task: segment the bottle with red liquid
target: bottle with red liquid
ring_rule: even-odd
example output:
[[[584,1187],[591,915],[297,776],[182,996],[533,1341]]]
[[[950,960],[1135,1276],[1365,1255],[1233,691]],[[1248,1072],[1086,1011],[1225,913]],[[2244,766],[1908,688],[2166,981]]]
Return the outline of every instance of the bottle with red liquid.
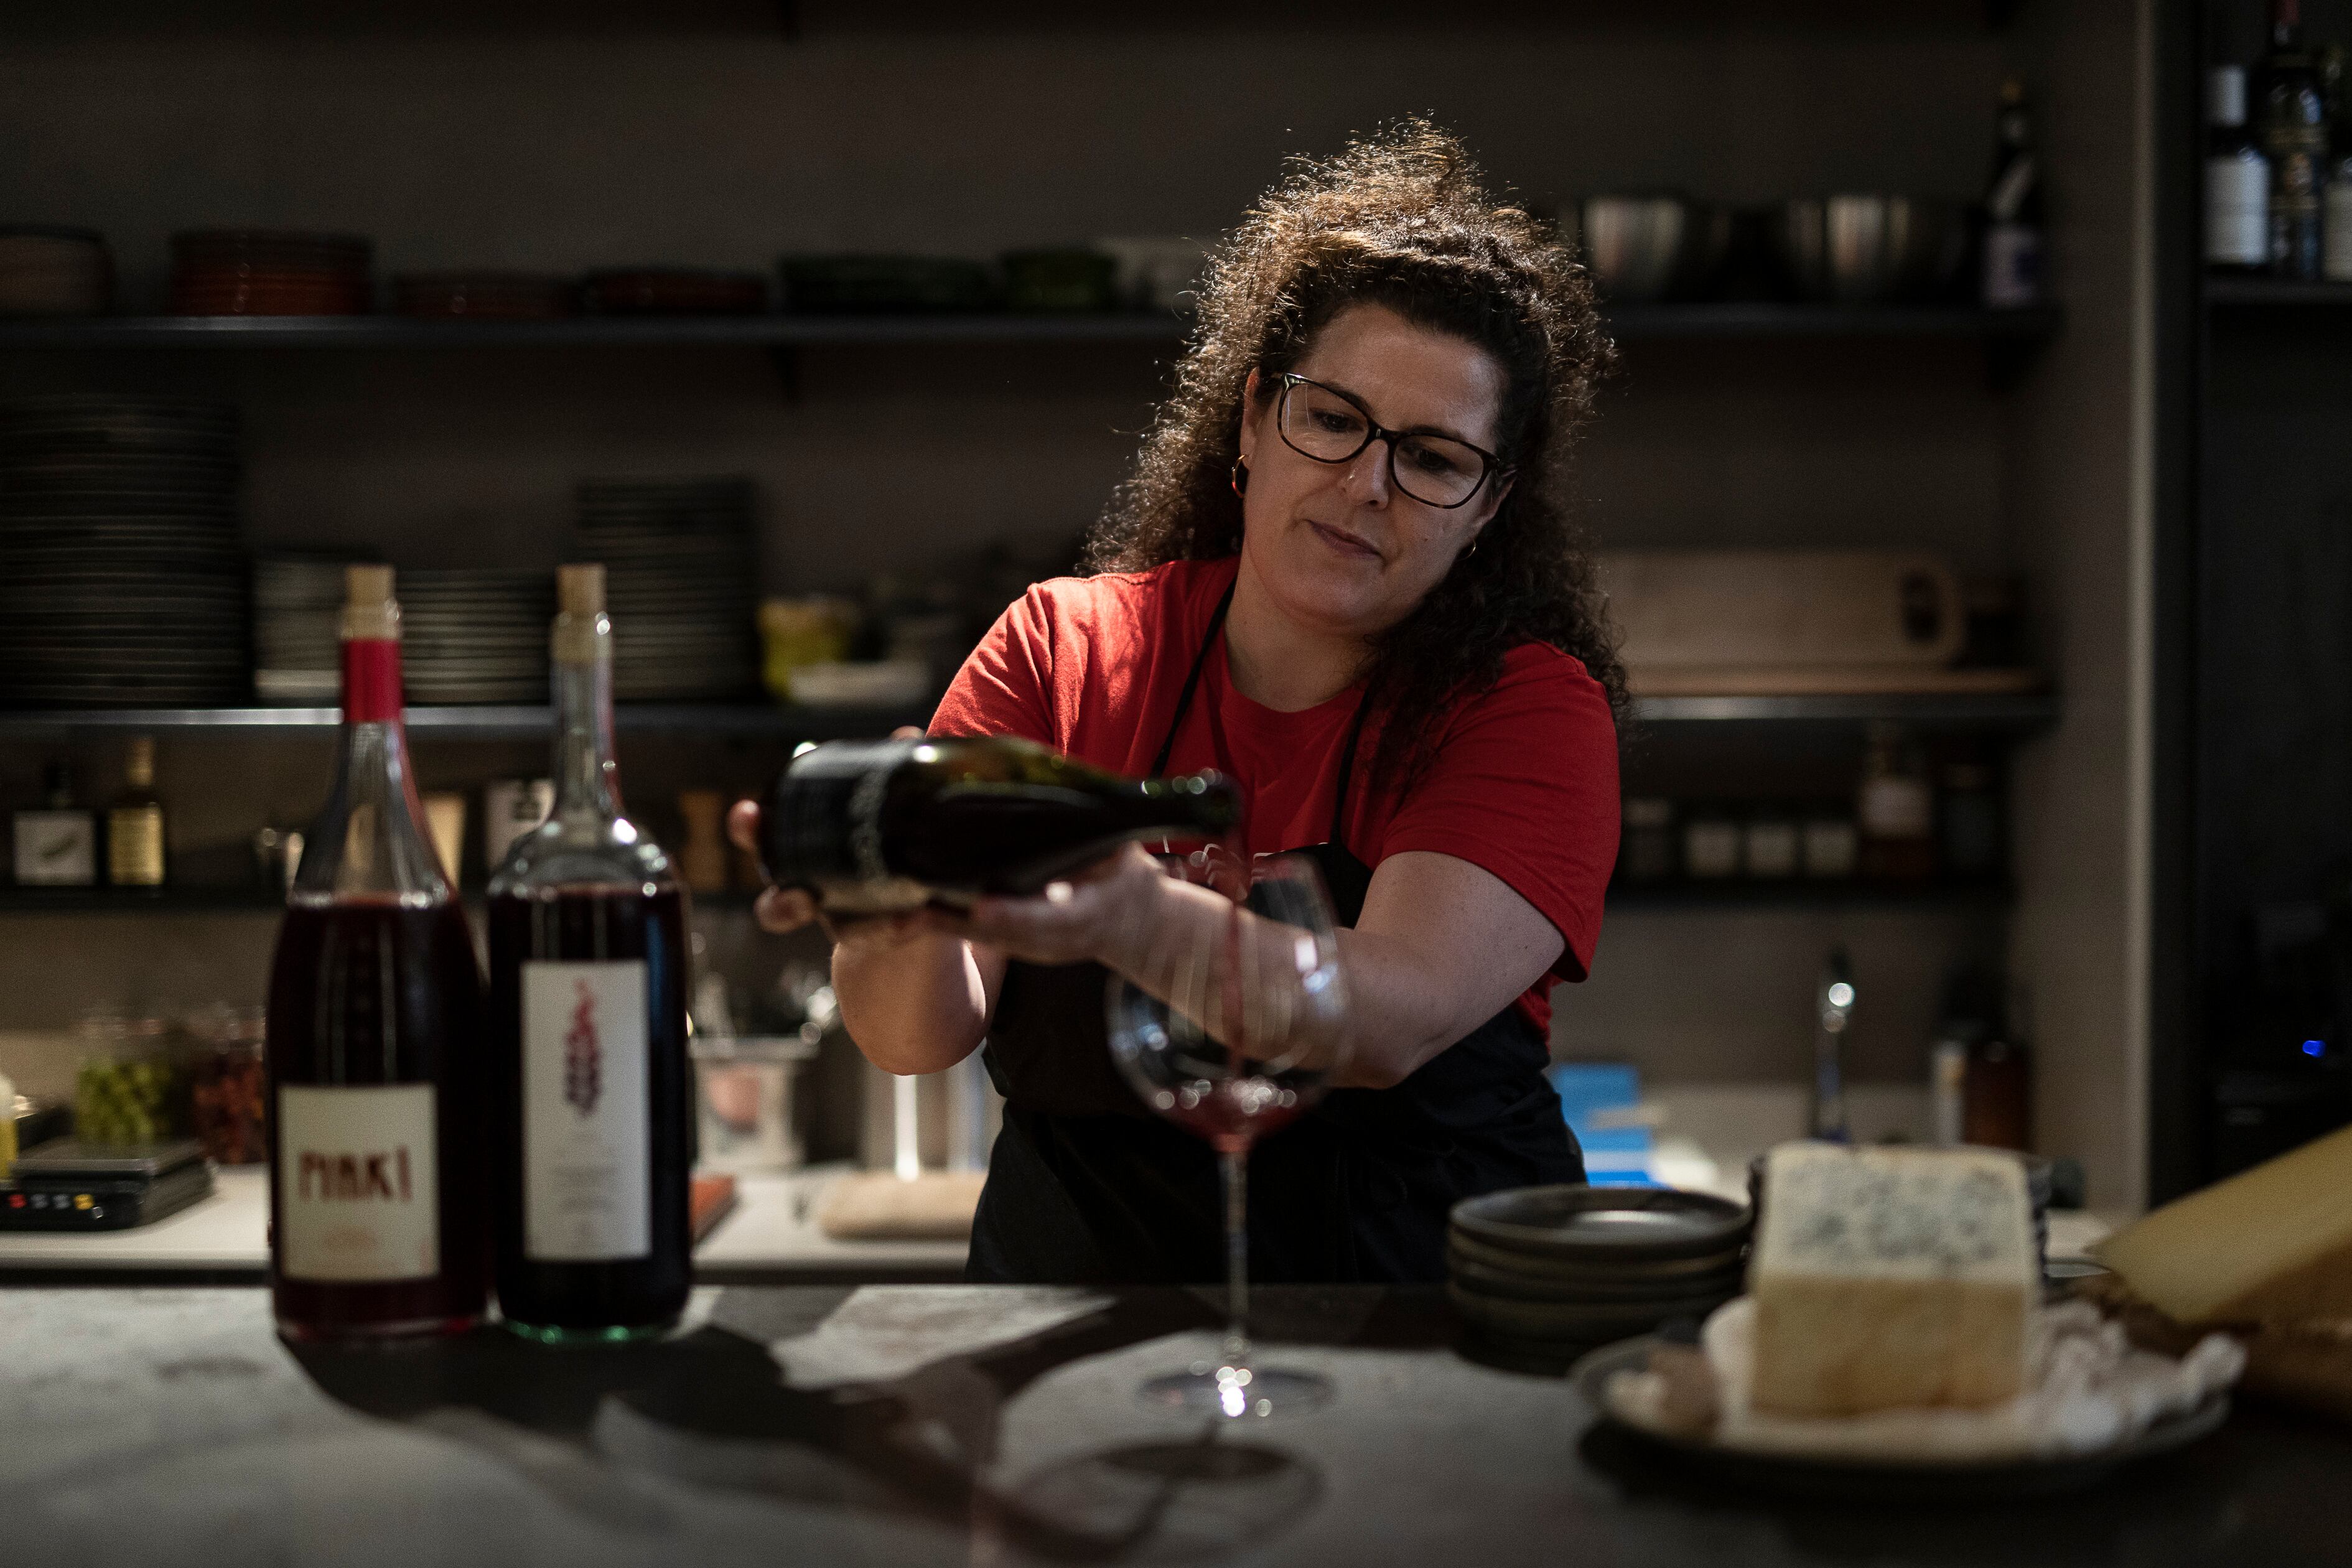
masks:
[[[482,979],[470,930],[430,839],[406,750],[402,704],[399,613],[389,567],[352,567],[343,625],[343,718],[337,780],[293,881],[273,963],[267,1015],[273,1309],[280,1332],[296,1340],[363,1338],[464,1331],[485,1316],[488,1284]]]
[[[517,839],[489,884],[497,1289],[507,1327],[542,1342],[623,1340],[658,1333],[677,1321],[691,1285],[688,1175],[692,1109],[687,1043],[685,908],[671,861],[623,811],[612,742],[612,625],[605,614],[603,567],[563,567],[551,639],[557,795],[547,822]]]

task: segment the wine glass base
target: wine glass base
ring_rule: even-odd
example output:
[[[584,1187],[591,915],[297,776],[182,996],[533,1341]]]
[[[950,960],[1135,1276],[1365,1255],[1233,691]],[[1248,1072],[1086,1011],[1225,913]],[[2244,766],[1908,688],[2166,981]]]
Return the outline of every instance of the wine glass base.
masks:
[[[1316,1409],[1328,1403],[1333,1394],[1328,1380],[1318,1374],[1277,1369],[1249,1368],[1202,1360],[1183,1372],[1169,1373],[1146,1382],[1138,1392],[1141,1403],[1155,1409],[1222,1415],[1233,1419],[1257,1419]]]

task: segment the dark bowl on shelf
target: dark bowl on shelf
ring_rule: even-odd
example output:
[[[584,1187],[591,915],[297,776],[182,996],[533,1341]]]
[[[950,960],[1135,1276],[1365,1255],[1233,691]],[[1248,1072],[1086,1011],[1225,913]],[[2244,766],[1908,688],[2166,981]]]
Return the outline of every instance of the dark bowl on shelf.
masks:
[[[1571,205],[1562,221],[1564,234],[1577,247],[1604,300],[1626,305],[1700,297],[1711,290],[1722,268],[1731,234],[1731,216],[1722,208],[1672,194],[1644,195],[1598,195]]]
[[[1967,240],[1964,211],[1959,204],[1938,199],[1870,194],[1848,194],[1791,199],[1780,207],[1770,232],[1777,257],[1801,298],[1838,304],[1918,303],[1949,296],[1963,261]]]

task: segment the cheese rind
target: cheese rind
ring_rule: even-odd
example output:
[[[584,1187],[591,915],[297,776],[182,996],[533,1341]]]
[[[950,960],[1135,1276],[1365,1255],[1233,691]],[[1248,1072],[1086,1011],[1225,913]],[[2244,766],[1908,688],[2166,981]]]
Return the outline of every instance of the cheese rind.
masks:
[[[1983,1152],[1878,1150],[1805,1143],[1781,1146],[1768,1156],[1761,1226],[1748,1279],[1757,1311],[1753,1403],[1758,1409],[1787,1415],[1843,1415],[1891,1408],[1990,1405],[2017,1396],[2024,1382],[2028,1321],[2038,1297],[2039,1275],[2022,1163],[2012,1156]]]
[[[2352,1317],[2352,1128],[2347,1128],[2154,1211],[2095,1247],[2095,1256],[2127,1282],[2137,1296],[2183,1325],[2273,1324]]]

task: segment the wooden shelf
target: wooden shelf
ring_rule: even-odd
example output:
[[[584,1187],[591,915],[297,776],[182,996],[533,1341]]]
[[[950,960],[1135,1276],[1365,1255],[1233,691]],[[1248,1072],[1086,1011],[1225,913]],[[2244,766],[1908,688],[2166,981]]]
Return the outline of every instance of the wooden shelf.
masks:
[[[583,317],[544,321],[440,321],[386,315],[347,317],[117,317],[64,321],[0,321],[0,347],[71,349],[248,348],[310,349],[716,347],[796,348],[831,345],[1130,343],[1177,345],[1190,321],[1160,314],[794,315],[771,314],[715,317]],[[1622,306],[1607,311],[1611,331],[1624,339],[1860,338],[1939,337],[2032,343],[2053,338],[2063,325],[2061,306],[2003,310],[1963,306],[1851,306],[1769,301]]]

